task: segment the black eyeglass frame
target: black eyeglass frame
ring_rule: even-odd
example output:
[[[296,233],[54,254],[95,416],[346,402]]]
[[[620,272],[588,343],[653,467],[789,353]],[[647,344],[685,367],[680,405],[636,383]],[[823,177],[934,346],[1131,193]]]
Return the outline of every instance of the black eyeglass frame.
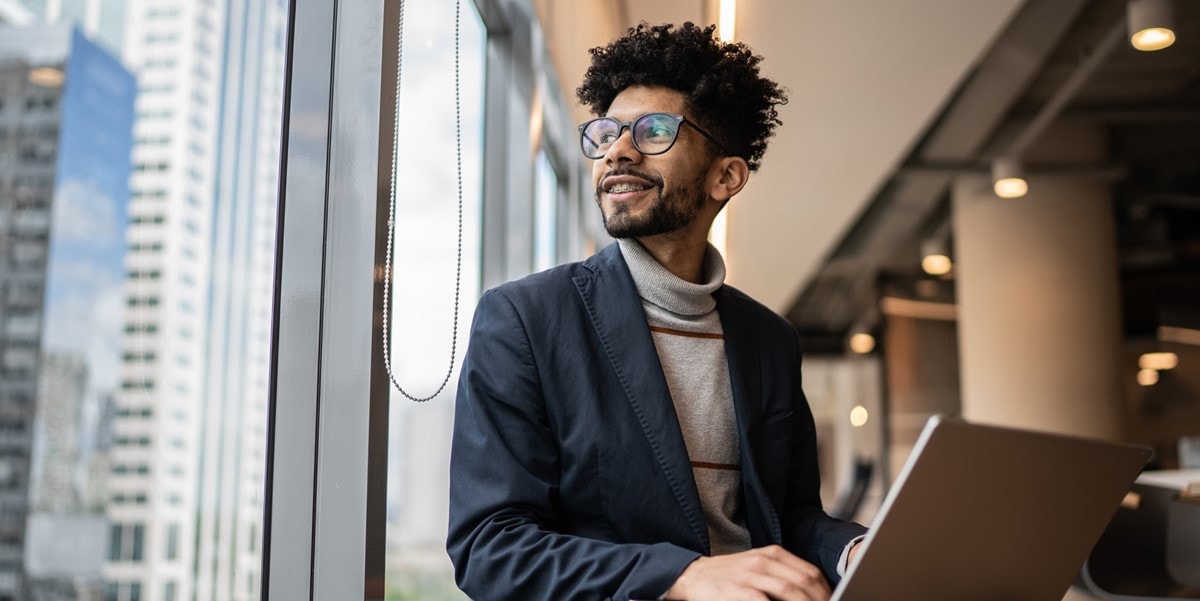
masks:
[[[672,148],[678,139],[678,135],[682,125],[690,126],[727,155],[728,151],[718,140],[696,124],[682,115],[663,112],[654,112],[641,115],[633,120],[622,122],[610,117],[599,117],[589,120],[578,126],[580,134],[580,148],[586,158],[593,160],[597,160],[603,157],[607,149],[596,156],[590,155],[587,150],[587,146],[589,138],[585,132],[588,127],[595,122],[607,120],[617,124],[617,134],[610,146],[618,140],[626,129],[630,130],[632,144],[639,153],[649,156],[664,154]],[[633,133],[635,124],[643,119],[659,115],[670,117],[675,121],[676,127],[674,134],[669,144],[663,150],[648,152],[642,149]],[[593,142],[592,146],[599,149],[600,145]]]

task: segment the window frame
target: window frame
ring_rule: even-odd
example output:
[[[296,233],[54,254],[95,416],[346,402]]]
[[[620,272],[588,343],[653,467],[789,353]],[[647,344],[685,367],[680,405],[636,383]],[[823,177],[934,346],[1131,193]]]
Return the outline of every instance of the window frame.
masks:
[[[396,39],[399,2],[365,3],[291,0],[289,11],[271,367],[261,597],[263,601],[330,599],[383,599],[385,575],[389,383],[384,367],[380,330],[387,219],[389,197],[391,137],[395,103],[395,49],[383,45]],[[558,192],[582,190],[583,163],[556,140],[531,140],[531,103],[536,95],[551,93],[539,71],[549,68],[537,19],[529,0],[473,0],[486,32],[480,261],[483,290],[533,270],[533,150],[543,143],[558,178]],[[584,251],[579,232],[564,232],[562,214],[557,222],[558,246],[575,246],[560,259]],[[556,98],[552,122],[568,118]],[[567,202],[570,222],[576,220],[578,202]]]

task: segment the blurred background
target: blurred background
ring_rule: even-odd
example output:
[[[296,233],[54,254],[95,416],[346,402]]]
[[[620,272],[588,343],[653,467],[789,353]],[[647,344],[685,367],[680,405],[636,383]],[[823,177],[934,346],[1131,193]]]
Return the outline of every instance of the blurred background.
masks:
[[[475,300],[486,288],[560,263],[582,259],[607,244],[574,126],[590,117],[574,98],[592,49],[640,23],[714,23],[723,39],[745,43],[764,58],[762,71],[790,91],[761,169],[726,209],[710,237],[726,256],[729,282],[788,318],[803,335],[805,388],[818,424],[826,509],[868,524],[928,417],[936,415],[1150,445],[1156,451],[1151,468],[1177,474],[1200,469],[1200,3],[1195,0],[576,0],[416,0],[357,3],[226,0],[0,0],[0,600],[178,601],[289,598],[266,579],[285,547],[271,532],[305,532],[309,595],[346,586],[351,598],[459,599],[443,547],[455,378]],[[315,390],[312,403],[279,391],[316,375],[335,383],[341,364],[363,386]],[[325,575],[324,553],[356,558],[350,580]],[[364,310],[341,310],[328,290],[362,287]],[[321,533],[327,522],[360,537],[348,547]],[[298,454],[282,446],[298,429],[306,432]],[[305,302],[325,307],[311,319],[294,317]],[[412,403],[387,385],[390,377],[425,404]],[[317,301],[291,286],[312,277]],[[362,352],[336,353],[333,332]],[[325,459],[334,448],[355,449],[351,459]],[[387,336],[390,373],[381,366],[381,338]],[[379,295],[390,282],[385,331]],[[280,474],[307,473],[300,487]]]

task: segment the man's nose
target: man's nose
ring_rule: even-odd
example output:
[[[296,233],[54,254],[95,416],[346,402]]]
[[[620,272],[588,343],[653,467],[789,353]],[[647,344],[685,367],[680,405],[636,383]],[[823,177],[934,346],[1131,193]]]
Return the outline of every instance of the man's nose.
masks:
[[[639,162],[642,156],[633,143],[632,127],[625,127],[607,150],[605,154],[605,159],[606,163],[615,163],[623,160],[633,162]]]

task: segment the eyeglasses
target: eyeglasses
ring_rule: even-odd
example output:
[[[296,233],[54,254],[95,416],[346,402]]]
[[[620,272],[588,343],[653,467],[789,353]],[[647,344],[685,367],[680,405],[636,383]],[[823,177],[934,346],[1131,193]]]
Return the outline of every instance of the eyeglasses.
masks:
[[[586,122],[579,126],[583,154],[588,158],[593,160],[602,158],[627,127],[630,129],[634,148],[644,155],[660,155],[671,149],[677,139],[681,125],[686,124],[693,128],[725,153],[725,147],[711,135],[683,116],[669,113],[649,113],[630,121],[622,122],[610,117],[600,117]]]

